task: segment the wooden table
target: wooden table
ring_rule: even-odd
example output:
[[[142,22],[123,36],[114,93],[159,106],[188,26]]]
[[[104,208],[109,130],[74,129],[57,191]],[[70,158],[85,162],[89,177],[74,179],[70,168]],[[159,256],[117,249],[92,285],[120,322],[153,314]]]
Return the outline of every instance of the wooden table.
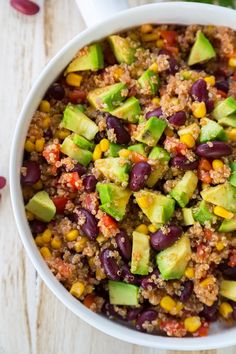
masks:
[[[111,354],[155,354],[166,354],[167,352],[137,346],[125,343],[110,337],[94,329],[82,321],[63,306],[45,285],[37,274],[22,246],[13,217],[8,186],[2,192],[0,207],[1,222],[0,227],[0,247],[1,251],[0,264],[0,354]],[[29,17],[21,15],[10,7],[7,0],[0,0],[0,35],[1,43],[0,66],[0,105],[1,113],[0,146],[1,152],[0,175],[8,176],[9,154],[13,132],[17,118],[23,102],[34,80],[48,61],[64,44],[85,27],[84,23],[73,0],[44,0],[38,1],[41,6],[41,12],[35,16]],[[236,347],[220,350],[207,352],[211,354],[236,353]],[[146,1],[130,1],[131,5],[140,4]]]

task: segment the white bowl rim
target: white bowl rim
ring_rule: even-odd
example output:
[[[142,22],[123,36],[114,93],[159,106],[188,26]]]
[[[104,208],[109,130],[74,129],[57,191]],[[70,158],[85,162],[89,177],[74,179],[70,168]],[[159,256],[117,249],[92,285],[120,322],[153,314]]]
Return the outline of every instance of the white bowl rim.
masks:
[[[39,274],[50,289],[63,304],[83,320],[99,330],[111,336],[131,343],[160,349],[179,350],[205,350],[225,347],[236,344],[236,328],[231,328],[221,333],[212,334],[208,337],[188,338],[177,338],[157,336],[141,333],[98,315],[89,310],[73,297],[56,279],[51,272],[42,258],[35,245],[25,216],[24,207],[21,191],[19,175],[24,141],[30,120],[40,100],[45,92],[47,87],[52,83],[70,60],[78,49],[91,42],[104,37],[109,34],[147,22],[160,23],[178,23],[178,18],[184,18],[179,24],[203,24],[228,25],[227,18],[236,18],[236,13],[234,10],[206,4],[178,2],[166,3],[157,3],[142,6],[123,11],[100,23],[84,31],[76,36],[64,46],[49,62],[34,83],[25,101],[18,119],[12,143],[9,172],[10,176],[10,191],[13,210],[17,226],[20,236],[28,255]],[[229,26],[236,30],[236,26],[230,25]],[[122,22],[122,26],[117,24]],[[157,15],[154,14],[157,9]],[[216,21],[214,16],[218,17]],[[105,29],[109,27],[109,31]]]

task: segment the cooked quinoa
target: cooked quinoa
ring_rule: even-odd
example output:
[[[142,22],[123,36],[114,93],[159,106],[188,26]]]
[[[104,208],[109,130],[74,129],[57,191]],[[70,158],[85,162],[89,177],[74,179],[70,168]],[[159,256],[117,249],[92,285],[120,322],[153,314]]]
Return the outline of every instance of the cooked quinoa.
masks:
[[[36,245],[52,272],[68,291],[92,311],[103,314],[116,321],[130,322],[137,330],[149,333],[176,337],[193,336],[207,336],[212,321],[223,320],[233,326],[236,319],[236,181],[235,147],[236,143],[236,33],[229,28],[209,26],[146,25],[115,35],[81,49],[59,78],[50,86],[33,117],[27,134],[21,173],[22,190],[28,219]]]

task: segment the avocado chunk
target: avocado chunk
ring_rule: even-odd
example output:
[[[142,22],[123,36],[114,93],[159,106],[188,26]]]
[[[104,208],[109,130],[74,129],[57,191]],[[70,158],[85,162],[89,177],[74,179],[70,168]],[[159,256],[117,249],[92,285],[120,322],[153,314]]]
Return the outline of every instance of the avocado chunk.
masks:
[[[152,117],[144,123],[140,123],[137,130],[134,135],[134,138],[138,141],[142,142],[148,145],[149,146],[155,146],[159,140],[163,133],[167,125],[166,121],[162,119],[160,119],[156,117]]]
[[[198,180],[198,179],[195,173],[191,171],[187,171],[182,178],[177,184],[171,191],[170,194],[177,202],[181,207],[185,207],[188,203],[192,196],[197,186]]]
[[[170,154],[163,148],[156,146],[157,147],[153,147],[148,157],[150,158],[148,159],[158,160],[162,162],[166,162],[168,163],[170,159]]]
[[[138,301],[139,287],[135,285],[129,284],[128,284],[124,282],[109,280],[108,282],[109,298],[111,305],[115,305],[138,306],[139,302]]]
[[[62,127],[63,127],[76,133],[83,136],[85,138],[91,141],[99,130],[98,127],[95,122],[94,122],[83,113],[76,105],[68,104],[63,114],[63,118],[61,123]]]
[[[210,212],[206,202],[203,199],[195,210],[194,208],[193,211],[193,215],[195,220],[199,222],[199,223],[203,225],[207,222],[211,222],[213,218],[213,214]]]
[[[39,192],[38,192],[31,198],[26,206],[26,210],[27,210],[33,214],[39,219],[45,222],[50,222],[54,216],[56,212],[56,208],[53,202],[46,191],[41,191]]]
[[[101,173],[109,180],[114,182],[117,184],[128,184],[129,176],[130,165],[129,165],[128,161],[121,158],[107,158],[103,159],[99,159],[94,162],[95,168]]]
[[[195,123],[193,123],[184,128],[178,130],[177,132],[179,136],[181,136],[187,134],[191,134],[196,139],[200,133],[200,131],[199,124]]]
[[[227,141],[227,137],[226,133],[222,127],[217,123],[214,121],[207,118],[204,118],[203,123],[204,121],[204,124],[201,129],[200,138],[200,143],[217,140],[223,141]]]
[[[193,215],[192,208],[182,208],[183,219],[183,223],[185,226],[189,226],[194,225],[195,221],[193,217]]]
[[[143,156],[146,156],[145,148],[144,144],[140,144],[142,143],[138,144],[135,144],[128,147],[128,150],[131,151],[137,152],[139,154]]]
[[[65,138],[60,148],[61,152],[82,164],[82,165],[87,166],[90,162],[92,159],[92,154],[90,151],[79,148],[73,141],[70,136],[69,136]]]
[[[150,94],[152,95],[156,94],[159,87],[160,83],[159,75],[153,71],[149,68],[144,72],[138,80],[138,82],[140,86],[144,91],[146,94]]]
[[[119,155],[119,151],[124,148],[123,146],[112,142],[109,143],[109,147],[108,156],[111,157],[118,157]]]
[[[131,64],[134,62],[136,49],[134,45],[136,43],[131,43],[131,41],[127,38],[122,37],[118,35],[112,35],[107,38],[111,47],[113,53],[118,63],[122,63]]]
[[[170,220],[174,212],[175,205],[175,201],[171,198],[167,196],[146,190],[141,190],[141,191],[134,193],[134,195],[139,206],[152,223],[157,224],[161,223],[161,224],[165,223]],[[144,199],[147,205],[148,206],[143,207],[143,203]]]
[[[96,190],[98,191],[101,202],[100,209],[107,213],[119,221],[122,220],[126,212],[126,207],[129,201],[129,199],[131,195],[131,191],[118,186],[112,183],[102,183],[98,182],[96,186]]]
[[[118,83],[111,85],[100,88],[95,89],[89,92],[87,96],[87,99],[92,106],[98,110],[107,111],[109,112],[113,110],[124,100],[127,95],[126,84],[122,83]]]
[[[200,30],[197,33],[195,42],[192,48],[191,49],[188,61],[188,65],[190,66],[199,63],[212,59],[212,58],[216,57],[216,53],[211,43],[210,42]]]
[[[168,152],[164,149],[160,147],[153,147],[149,155],[149,159],[155,160],[155,165],[152,165],[152,171],[146,183],[146,185],[150,188],[152,188],[157,182],[160,178],[162,178],[168,169],[168,161],[170,160],[170,156]]]
[[[134,231],[132,239],[133,239],[132,248],[131,269],[131,273],[136,274],[142,275],[146,275],[149,273],[149,269],[150,247],[150,238],[148,235]]]
[[[94,143],[87,140],[87,139],[80,135],[76,134],[74,134],[73,137],[73,142],[79,147],[83,149],[93,151],[93,150],[95,146],[95,144]]]
[[[134,97],[130,97],[121,105],[111,112],[112,115],[119,118],[124,120],[130,123],[135,123],[138,121],[140,113],[141,113],[141,108],[138,99],[137,99]]]
[[[221,284],[220,285],[220,295],[224,297],[233,301],[236,301],[236,281],[230,280],[222,280]]]
[[[236,187],[236,162],[230,162],[230,165],[229,163],[231,170],[232,174],[231,175],[229,181],[232,186]]]
[[[88,70],[96,71],[103,68],[104,66],[103,54],[101,44],[97,43],[84,48],[79,52],[77,57],[74,59],[72,61],[69,65],[66,70],[66,74],[72,72]]]
[[[156,257],[156,262],[162,276],[164,280],[179,279],[183,276],[184,273],[191,256],[191,250],[190,241],[187,235],[185,234],[171,246],[160,252]]]
[[[231,114],[233,115],[230,115],[226,117],[222,118],[218,120],[218,123],[224,126],[228,126],[231,127],[236,128],[236,114]]]
[[[236,230],[236,217],[231,218],[233,219],[224,219],[224,220],[221,224],[218,230],[220,232],[231,232]]]
[[[218,103],[214,109],[212,115],[213,113],[213,117],[217,120],[219,120],[232,114],[236,112],[236,101],[233,97],[229,97],[224,100]]]
[[[202,198],[207,202],[211,203],[215,205],[220,206],[234,213],[236,213],[236,187],[232,186],[227,181],[226,183],[205,189],[200,193]]]

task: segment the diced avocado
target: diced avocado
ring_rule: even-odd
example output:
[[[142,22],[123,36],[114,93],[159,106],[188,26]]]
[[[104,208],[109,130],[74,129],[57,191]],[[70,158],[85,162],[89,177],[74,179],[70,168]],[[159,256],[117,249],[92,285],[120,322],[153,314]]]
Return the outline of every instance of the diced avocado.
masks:
[[[136,48],[131,46],[132,44],[128,38],[124,38],[118,35],[112,35],[107,38],[109,42],[114,55],[115,56],[118,63],[122,63],[131,64],[135,61],[135,56]]]
[[[142,210],[143,212],[149,219],[153,224],[165,223],[169,220],[170,220],[174,212],[175,202],[173,199],[167,196],[146,190],[141,190],[141,191],[134,193],[134,195],[139,206]],[[143,201],[147,202],[147,206],[143,207]]]
[[[70,137],[71,136],[69,136],[65,138],[61,146],[61,152],[82,164],[82,165],[87,166],[90,162],[92,159],[92,154],[90,151],[79,148],[73,141]]]
[[[83,113],[76,105],[68,104],[63,114],[63,118],[61,123],[62,127],[63,127],[76,133],[83,136],[84,137],[89,140],[92,140],[96,134],[99,130],[98,127],[95,122],[94,122]]]
[[[149,159],[151,159],[155,160],[155,165],[152,165],[152,171],[146,183],[146,185],[150,188],[152,188],[157,182],[160,178],[162,178],[168,169],[168,161],[170,160],[170,156],[168,152],[164,149],[160,147],[153,147],[149,155]]]
[[[124,182],[128,183],[129,177],[129,173],[130,167],[129,163],[125,160],[121,158],[105,158],[103,159],[99,159],[94,162],[95,168],[100,172],[108,179],[118,184],[121,183],[123,184]]]
[[[113,110],[124,100],[127,95],[126,88],[126,84],[122,83],[117,83],[112,85],[111,85],[100,88],[95,89],[89,92],[87,96],[87,99],[91,105],[95,108],[99,110],[105,111],[109,111],[108,112]]]
[[[108,156],[111,157],[118,157],[119,155],[119,151],[124,148],[123,146],[112,142],[110,142],[109,147]]]
[[[143,156],[146,156],[145,148],[144,144],[140,144],[142,143],[138,144],[137,144],[129,146],[128,149],[129,151],[133,151],[138,153],[139,154]]]
[[[200,138],[200,142],[202,143],[215,140],[227,141],[227,137],[226,133],[222,127],[217,123],[214,121],[207,118],[204,118],[204,125],[202,125],[201,129]]]
[[[232,173],[230,177],[229,181],[232,186],[236,187],[236,162],[232,162],[231,160],[230,164],[231,172]]]
[[[104,66],[103,54],[102,50],[101,45],[97,43],[84,48],[80,51],[78,55],[69,65],[66,70],[66,74],[72,72],[88,70],[96,71],[103,68]]]
[[[133,233],[132,242],[132,248],[131,269],[131,273],[136,274],[143,275],[147,275],[149,272],[150,247],[149,236],[145,234],[134,231]]]
[[[190,66],[199,63],[209,60],[215,57],[216,53],[211,43],[210,42],[200,30],[197,33],[195,42],[192,48],[191,49],[188,61],[188,65]]]
[[[138,82],[140,85],[142,89],[144,89],[147,94],[156,94],[157,91],[159,87],[160,82],[159,75],[150,69],[147,69],[141,76],[138,80]]]
[[[138,100],[134,97],[130,97],[121,105],[111,112],[112,115],[119,118],[129,122],[131,123],[135,123],[138,121],[140,113],[141,113],[141,108]]]
[[[26,210],[27,210],[36,216],[36,217],[45,222],[50,222],[54,216],[56,212],[56,208],[53,202],[46,191],[41,191],[39,192],[38,192],[31,198],[26,206]]]
[[[79,147],[86,150],[91,150],[91,151],[93,150],[95,145],[94,143],[89,141],[85,138],[80,135],[76,134],[74,134],[73,137],[73,142]]]
[[[230,280],[222,280],[220,286],[220,295],[224,297],[233,301],[236,301],[236,281]]]
[[[193,215],[192,208],[182,208],[183,218],[183,222],[185,226],[190,226],[194,224],[195,222],[194,217],[193,219]]]
[[[184,128],[178,130],[177,132],[179,136],[185,135],[186,134],[190,134],[194,137],[198,137],[198,136],[200,133],[200,129],[199,124],[195,123],[193,123]]]
[[[192,196],[197,186],[198,180],[198,179],[195,173],[191,171],[187,171],[184,175],[183,177],[171,191],[170,194],[178,203],[181,207],[185,207],[188,203]]]
[[[138,141],[142,142],[148,145],[149,146],[155,146],[159,140],[167,125],[166,121],[158,118],[156,117],[152,117],[144,123],[140,123],[137,130],[134,135],[134,138]]]
[[[194,219],[200,223],[200,224],[204,225],[207,221],[211,222],[213,218],[213,214],[210,212],[208,207],[205,201],[203,200],[202,200],[196,209],[193,209],[193,213]]]
[[[236,230],[236,217],[231,218],[233,219],[224,219],[224,220],[221,224],[218,230],[220,232],[231,232]]]
[[[187,235],[185,233],[180,239],[176,241],[173,245],[162,251],[156,256],[156,262],[162,276],[164,280],[179,279],[183,276],[184,273],[191,256],[191,250],[190,241]]]
[[[150,158],[148,159],[158,160],[162,162],[166,162],[168,163],[170,159],[170,155],[166,150],[162,148],[157,146],[158,147],[153,147],[148,157]]]
[[[228,116],[236,112],[236,101],[233,97],[229,97],[224,100],[218,103],[213,111],[213,116],[216,120],[220,120],[220,119]]]
[[[236,128],[236,114],[231,114],[233,115],[230,115],[226,117],[220,118],[218,121],[218,123],[224,126],[228,126],[231,127]]]
[[[79,110],[84,113],[85,111],[85,106],[82,104],[78,104],[76,105]]]
[[[101,202],[101,204],[100,208],[107,213],[119,221],[122,220],[126,212],[126,207],[128,203],[129,199],[131,195],[131,191],[118,186],[112,183],[102,183],[98,182],[96,186],[97,191],[98,191]]]
[[[139,287],[135,285],[124,283],[126,282],[115,281],[109,280],[108,282],[109,298],[111,305],[116,305],[137,306],[139,303],[138,301]]]
[[[234,213],[236,213],[236,187],[233,186],[227,182],[226,183],[205,189],[200,193],[202,198],[207,202],[211,203],[215,205],[220,206]]]

